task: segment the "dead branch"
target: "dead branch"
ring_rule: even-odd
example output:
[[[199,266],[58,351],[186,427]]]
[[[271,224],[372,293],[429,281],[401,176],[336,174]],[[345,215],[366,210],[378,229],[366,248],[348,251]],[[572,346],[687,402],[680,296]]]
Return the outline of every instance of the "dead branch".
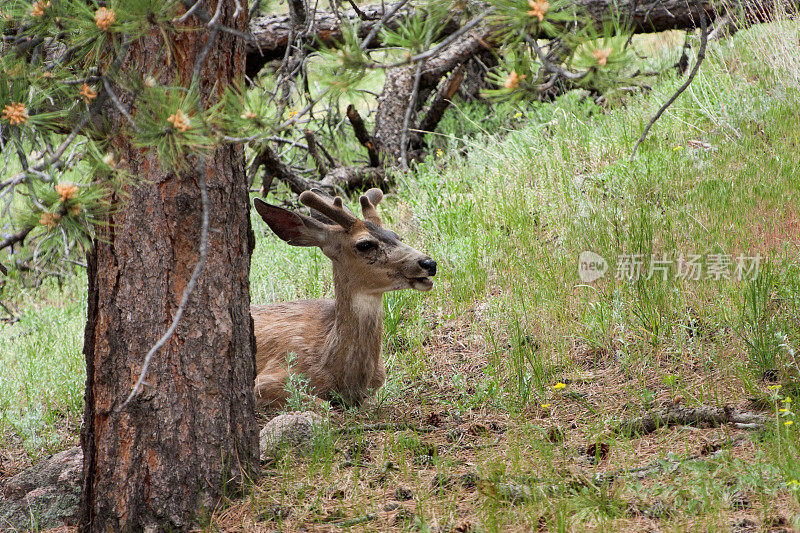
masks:
[[[621,423],[616,428],[612,429],[612,433],[633,437],[643,436],[655,432],[660,428],[678,425],[686,425],[698,427],[716,427],[726,424],[730,424],[741,429],[756,430],[762,430],[774,425],[774,420],[767,416],[745,411],[740,411],[727,407],[719,408],[704,406],[690,408],[674,405],[666,408],[652,411],[644,416]]]
[[[306,190],[317,188],[322,188],[327,191],[332,192],[329,185],[305,178],[296,173],[285,163],[281,159],[269,146],[265,144],[254,159],[251,165],[251,169],[263,166],[265,171],[261,193],[265,195],[271,185],[273,179],[277,178],[287,184],[293,193],[299,194]]]
[[[675,102],[680,95],[689,87],[697,73],[705,55],[708,38],[706,15],[699,9],[701,6],[701,0],[696,0],[697,5],[700,12],[701,32],[701,43],[696,62],[686,81],[679,88],[670,99],[666,101],[648,123],[645,128],[641,136],[635,144],[631,154],[630,159],[632,161],[640,144],[643,142],[652,126],[670,105]]]
[[[327,190],[341,189],[345,191],[352,191],[365,189],[375,187],[386,189],[388,184],[387,174],[382,167],[338,167],[330,170],[323,180],[319,184]]]
[[[320,154],[314,133],[309,129],[304,130],[304,136],[306,140],[309,154],[312,156],[319,174],[322,179],[328,174],[328,168],[326,163]]]
[[[425,132],[433,132],[443,116],[453,97],[458,90],[464,78],[464,65],[463,63],[455,69],[446,82],[441,85],[428,108],[418,129]]]
[[[353,129],[357,139],[367,150],[369,158],[370,166],[375,167],[379,166],[380,162],[375,144],[364,123],[360,115],[353,105],[348,105],[346,113],[349,121]]]
[[[578,0],[573,3],[575,12],[583,15],[599,29],[616,18],[628,21],[633,33],[653,33],[667,30],[696,29],[700,11],[705,12],[707,17],[714,19],[726,16],[738,21],[744,12],[747,23],[765,22],[781,7],[795,13],[800,3],[796,0],[701,0],[701,11],[682,0]],[[339,14],[321,11],[317,11],[309,22],[315,39],[308,39],[305,45],[312,48],[327,47],[342,41],[342,25],[358,26],[358,37],[368,44],[364,47],[375,48],[383,45],[375,28],[384,25],[390,29],[396,29],[398,25],[407,21],[415,12],[414,6],[400,1],[402,5],[377,3],[360,7],[363,17],[351,9]],[[254,38],[247,43],[247,73],[251,78],[268,62],[282,58],[293,41],[291,34],[294,29],[291,18],[288,14],[253,18],[250,23],[250,31]],[[463,14],[466,10],[462,10],[441,30],[440,36],[446,37],[457,31],[464,25]],[[486,7],[475,3],[476,11]]]
[[[27,236],[34,228],[34,226],[29,226],[24,228],[16,233],[9,235],[2,241],[0,241],[0,250],[18,243],[22,243]],[[7,272],[3,272],[4,274]]]

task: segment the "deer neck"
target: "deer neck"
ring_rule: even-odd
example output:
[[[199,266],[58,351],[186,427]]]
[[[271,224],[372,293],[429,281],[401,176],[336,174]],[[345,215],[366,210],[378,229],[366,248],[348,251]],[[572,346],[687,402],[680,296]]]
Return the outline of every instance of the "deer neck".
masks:
[[[335,389],[347,402],[356,403],[363,397],[380,364],[380,358],[383,328],[383,312],[382,293],[359,291],[354,286],[352,272],[344,272],[334,267],[335,311],[334,323],[326,339],[326,348],[327,358],[324,364],[331,374],[336,384]]]

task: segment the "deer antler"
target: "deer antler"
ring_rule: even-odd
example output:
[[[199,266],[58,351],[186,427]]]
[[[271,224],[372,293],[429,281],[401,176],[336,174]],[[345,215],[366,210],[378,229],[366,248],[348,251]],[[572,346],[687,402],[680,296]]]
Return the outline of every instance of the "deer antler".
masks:
[[[359,198],[362,210],[362,213],[365,219],[379,226],[382,226],[382,221],[376,210],[376,206],[383,199],[383,194],[381,190],[377,188],[372,188]]]
[[[343,205],[342,199],[338,196],[333,199],[332,205],[326,202],[326,200],[317,194],[311,191],[304,191],[300,196],[301,203],[323,214],[346,229],[350,229],[357,220],[357,218],[346,210]]]

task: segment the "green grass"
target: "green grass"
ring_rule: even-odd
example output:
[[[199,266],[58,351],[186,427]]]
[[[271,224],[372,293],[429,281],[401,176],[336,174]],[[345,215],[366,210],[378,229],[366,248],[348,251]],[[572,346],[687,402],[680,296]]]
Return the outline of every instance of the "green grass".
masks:
[[[800,398],[799,337],[800,147],[800,50],[796,24],[758,26],[711,46],[697,79],[658,122],[632,162],[628,156],[646,121],[683,81],[667,70],[647,93],[627,97],[624,104],[604,109],[582,94],[568,94],[553,103],[524,106],[459,104],[447,114],[428,160],[398,179],[398,187],[381,204],[385,223],[440,263],[433,292],[387,294],[384,351],[389,376],[384,389],[365,407],[330,414],[329,430],[403,420],[422,430],[322,432],[311,454],[286,454],[266,466],[265,482],[212,517],[209,529],[244,530],[257,523],[266,527],[325,529],[364,518],[354,529],[433,531],[456,525],[467,531],[546,530],[733,530],[746,519],[766,530],[772,527],[800,528],[800,438],[790,398]],[[81,411],[83,284],[13,298],[23,320],[0,330],[3,446],[26,449],[34,458],[75,432]],[[292,248],[267,232],[253,214],[258,244],[252,260],[251,285],[253,303],[333,296],[328,260],[317,250]],[[608,431],[614,424],[670,403],[758,408],[775,417],[775,429],[757,434],[734,428],[665,428],[644,437],[626,438]],[[713,254],[735,257],[761,255],[764,259],[753,279],[675,278],[615,279],[617,260],[634,254],[652,256],[700,255],[705,268]],[[587,284],[578,276],[578,255],[593,250],[612,266],[603,278]],[[650,64],[660,68],[675,62],[678,50],[667,47]],[[608,444],[608,457],[587,457],[586,446],[597,442]],[[652,41],[636,40],[637,47],[655,47]]]

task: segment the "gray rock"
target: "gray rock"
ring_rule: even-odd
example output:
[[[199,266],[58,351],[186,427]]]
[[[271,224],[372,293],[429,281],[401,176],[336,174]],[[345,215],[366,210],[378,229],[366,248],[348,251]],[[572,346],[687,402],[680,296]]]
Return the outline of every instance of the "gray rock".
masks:
[[[260,458],[262,462],[268,457],[273,457],[283,449],[293,449],[308,450],[311,446],[316,433],[320,430],[323,420],[322,416],[310,411],[280,415],[268,422],[260,432]]]
[[[78,511],[81,489],[83,455],[80,447],[75,447],[59,453],[4,481],[0,486],[0,492],[4,496],[0,500],[0,530],[7,531],[51,528],[74,522]]]

